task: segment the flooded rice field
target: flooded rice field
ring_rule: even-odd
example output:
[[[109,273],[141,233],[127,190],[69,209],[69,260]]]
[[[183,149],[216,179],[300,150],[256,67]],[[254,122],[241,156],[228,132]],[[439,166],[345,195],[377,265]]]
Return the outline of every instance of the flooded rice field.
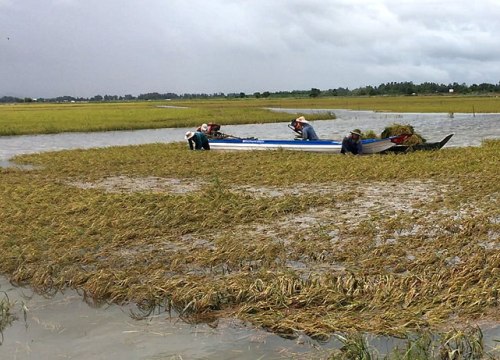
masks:
[[[446,147],[479,146],[484,138],[500,138],[500,114],[452,114],[440,114],[386,113],[367,111],[331,110],[278,109],[274,111],[285,111],[291,114],[291,120],[298,113],[314,113],[318,112],[331,113],[335,120],[324,120],[312,122],[319,137],[326,139],[340,139],[352,129],[359,128],[363,131],[372,130],[379,134],[383,131],[385,127],[394,123],[411,124],[417,133],[422,134],[429,142],[438,141],[450,133],[455,134]],[[42,135],[29,135],[0,137],[0,166],[8,166],[8,159],[18,154],[22,154],[70,149],[82,149],[111,146],[119,146],[184,141],[184,134],[191,128],[169,128],[163,129],[82,133],[69,133]],[[240,137],[255,137],[265,139],[293,139],[294,135],[292,131],[287,128],[288,123],[272,123],[270,124],[231,125],[223,125],[221,130],[225,133]]]
[[[159,312],[140,320],[135,320],[132,314],[138,311],[134,306],[119,306],[113,305],[98,307],[88,305],[78,293],[69,290],[51,297],[42,297],[25,288],[14,287],[4,278],[0,277],[0,300],[8,298],[17,319],[3,330],[0,359],[206,359],[314,359],[327,358],[329,349],[339,348],[339,342],[334,340],[323,344],[299,333],[294,339],[286,339],[231,319],[221,320],[216,324],[187,324],[174,314]],[[404,114],[333,110],[309,110],[309,114],[318,111],[335,113],[336,119],[312,122],[320,138],[339,138],[355,127],[380,133],[384,127],[393,123],[409,123],[429,141],[437,141],[449,133],[455,133],[447,147],[478,146],[484,138],[500,138],[500,115],[493,114]],[[96,133],[70,133],[51,135],[0,137],[0,166],[10,166],[9,159],[15,155],[55,150],[143,144],[182,141],[186,129],[161,129]],[[178,179],[170,179],[113,177],[99,182],[70,184],[77,187],[102,189],[113,192],[127,192],[143,188],[182,193],[196,190],[204,184],[185,183]],[[284,139],[293,138],[293,133],[286,127],[287,123],[223,126],[222,131],[235,136]],[[424,194],[446,191],[433,183],[410,183],[404,189],[404,194],[418,199]],[[483,323],[481,327],[487,351],[498,346],[494,341],[500,339],[500,325]],[[382,354],[389,352],[392,347],[401,344],[401,340],[385,337],[372,337],[370,343]],[[242,188],[235,190],[259,196],[281,196],[291,190],[276,188]],[[363,195],[374,206],[382,206],[385,188],[375,185]],[[306,228],[331,214],[312,213],[310,218],[303,218],[297,226]],[[351,219],[350,208],[346,207],[340,215]],[[289,266],[299,271],[302,264],[298,261]],[[291,113],[308,113],[301,109],[286,109]],[[367,215],[370,211],[381,209],[366,208]],[[315,189],[329,192],[333,189]]]

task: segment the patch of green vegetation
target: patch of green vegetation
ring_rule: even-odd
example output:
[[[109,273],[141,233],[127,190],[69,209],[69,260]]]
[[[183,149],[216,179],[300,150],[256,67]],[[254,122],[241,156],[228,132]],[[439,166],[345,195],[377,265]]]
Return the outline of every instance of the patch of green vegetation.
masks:
[[[94,103],[78,104],[20,104],[0,106],[0,136],[5,135],[37,134],[48,133],[147,129],[198,126],[203,123],[214,122],[225,124],[263,123],[285,121],[289,121],[295,116],[281,112],[276,112],[256,106],[243,106],[239,103],[230,101],[215,103],[207,103],[201,101],[181,104],[177,107],[169,102]],[[319,119],[332,118],[324,114],[315,114],[307,117],[311,119]]]
[[[145,309],[168,305],[193,322],[231,315],[285,335],[299,331],[322,339],[337,331],[400,335],[423,329],[437,330],[464,322],[484,319],[500,321],[498,310],[500,288],[499,191],[498,172],[500,140],[489,140],[480,147],[445,149],[433,152],[355,157],[286,151],[206,152],[188,151],[186,143],[162,144],[22,155],[15,162],[38,165],[34,170],[0,169],[0,245],[3,252],[0,270],[16,284],[28,284],[41,293],[50,293],[65,287],[78,289],[93,302],[135,302]]]
[[[483,339],[483,335],[480,329],[476,327],[470,327],[463,330],[459,330],[455,329],[438,334],[425,331],[417,334],[407,335],[404,347],[398,346],[388,354],[380,355],[378,350],[370,346],[369,341],[366,336],[358,333],[343,335],[335,335],[342,343],[340,349],[332,351],[328,358],[331,360],[341,360],[358,359],[375,360],[379,359],[392,360],[432,360],[445,359],[450,360],[493,359],[495,350],[491,351],[484,348]]]

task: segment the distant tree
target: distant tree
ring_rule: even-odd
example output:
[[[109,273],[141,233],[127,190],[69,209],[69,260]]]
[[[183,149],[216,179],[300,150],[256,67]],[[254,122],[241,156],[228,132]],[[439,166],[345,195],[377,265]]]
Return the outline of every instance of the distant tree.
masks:
[[[315,98],[317,97],[321,94],[321,90],[316,88],[311,88],[309,95],[311,97]]]
[[[437,89],[437,93],[448,93],[449,87],[447,85],[443,84],[439,84]]]
[[[180,97],[175,93],[169,92],[164,94],[163,93],[163,98],[166,99],[176,99]]]
[[[162,98],[160,94],[157,92],[151,92],[153,93],[141,94],[137,97],[140,100],[158,100]]]
[[[416,85],[416,93],[423,94],[433,94],[437,92],[439,92],[439,85],[435,83],[427,82],[425,82],[419,85]]]
[[[491,84],[483,83],[482,83],[478,85],[478,88],[480,92],[494,92],[495,90],[495,86]]]
[[[11,103],[22,102],[23,100],[19,98],[10,96],[3,96],[0,100],[0,102],[5,103]]]
[[[332,96],[338,96],[338,93],[336,89],[330,89],[328,90],[327,91],[327,95]]]
[[[118,99],[119,98],[115,95],[105,95],[104,97],[104,101],[114,101]]]
[[[76,101],[76,98],[72,97],[73,96],[69,96],[65,95],[67,96],[63,96],[55,98],[55,101],[60,102],[67,102]]]
[[[432,94],[448,94],[450,89],[454,89],[454,93],[465,94],[472,93],[477,94],[500,93],[500,82],[493,84],[489,83],[473,84],[469,86],[464,83],[460,84],[456,82],[448,84],[442,84],[430,82],[425,82],[417,85],[407,81],[405,82],[391,82],[383,83],[378,86],[368,86],[352,89],[339,87],[335,89],[330,89],[321,93],[321,89],[313,88],[306,90],[293,90],[270,92],[271,91],[257,92],[253,93],[254,98],[267,98],[271,96],[274,98],[286,98],[290,97],[301,98],[311,97],[314,98],[322,95],[337,96],[367,95],[371,96],[378,95],[393,95]],[[202,93],[187,93],[179,95],[171,92],[161,94],[157,92],[153,92],[145,94],[140,94],[137,98],[129,94],[123,96],[113,95],[97,95],[90,98],[66,96],[62,96],[53,98],[39,98],[36,100],[28,97],[20,98],[9,96],[0,97],[0,103],[19,103],[36,101],[43,102],[106,101],[124,100],[128,101],[137,99],[142,100],[186,99],[229,98],[246,98],[247,96],[244,92],[236,93],[228,93],[226,96],[223,92],[210,94]]]
[[[346,88],[338,87],[340,88],[335,89],[337,96],[346,96],[351,95],[351,91],[347,88]]]
[[[374,96],[378,94],[378,90],[372,86],[368,86],[367,85],[366,90],[367,95]]]

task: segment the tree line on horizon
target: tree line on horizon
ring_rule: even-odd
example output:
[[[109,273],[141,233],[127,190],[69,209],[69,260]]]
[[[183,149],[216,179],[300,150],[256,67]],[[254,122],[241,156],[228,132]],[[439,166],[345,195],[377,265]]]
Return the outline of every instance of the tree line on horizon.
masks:
[[[200,93],[192,93],[178,94],[170,92],[166,93],[150,92],[152,93],[141,94],[136,97],[130,94],[122,96],[114,95],[96,95],[90,98],[67,96],[61,96],[53,98],[40,98],[36,99],[27,97],[21,98],[10,96],[4,96],[0,98],[0,103],[20,103],[43,102],[98,102],[131,101],[173,100],[192,99],[241,98],[269,98],[306,97],[315,98],[324,96],[328,97],[335,96],[379,96],[383,95],[388,96],[446,94],[477,94],[500,93],[500,82],[496,84],[485,83],[469,85],[464,83],[442,84],[430,82],[425,82],[421,84],[415,84],[412,82],[389,82],[374,86],[368,86],[352,89],[340,87],[335,89],[321,90],[317,88],[312,88],[308,90],[279,91],[273,92],[267,91],[248,94],[243,92],[225,94],[221,92],[212,94]]]

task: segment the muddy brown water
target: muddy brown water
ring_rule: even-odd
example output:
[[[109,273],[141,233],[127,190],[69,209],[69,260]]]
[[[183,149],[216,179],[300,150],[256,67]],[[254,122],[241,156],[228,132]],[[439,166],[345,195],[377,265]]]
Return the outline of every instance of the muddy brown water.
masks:
[[[3,331],[3,342],[0,346],[0,359],[271,359],[298,358],[315,359],[326,358],[327,350],[339,346],[339,342],[320,343],[299,334],[295,340],[286,339],[231,319],[221,320],[215,328],[205,324],[191,325],[183,322],[173,314],[159,313],[142,320],[135,320],[130,316],[135,306],[124,307],[112,305],[97,308],[87,305],[77,293],[69,291],[47,298],[35,294],[28,288],[12,287],[5,277],[0,277],[0,300],[8,296],[17,319]],[[455,134],[447,146],[479,146],[482,140],[489,138],[500,138],[500,114],[438,114],[415,114],[375,113],[371,111],[279,109],[290,113],[292,118],[298,113],[330,112],[335,114],[336,120],[312,121],[319,137],[339,139],[351,129],[358,128],[380,132],[388,125],[395,123],[410,124],[429,141],[438,141],[449,133]],[[67,149],[133,145],[150,143],[182,141],[187,128],[91,133],[68,133],[49,135],[19,136],[0,137],[0,166],[13,166],[9,159],[15,155]],[[293,133],[286,127],[287,123],[223,126],[223,131],[234,136],[283,139],[293,139]],[[500,324],[481,324],[487,351],[499,345],[494,341],[500,339]],[[383,354],[402,342],[396,339],[384,337],[372,337],[369,343]]]

